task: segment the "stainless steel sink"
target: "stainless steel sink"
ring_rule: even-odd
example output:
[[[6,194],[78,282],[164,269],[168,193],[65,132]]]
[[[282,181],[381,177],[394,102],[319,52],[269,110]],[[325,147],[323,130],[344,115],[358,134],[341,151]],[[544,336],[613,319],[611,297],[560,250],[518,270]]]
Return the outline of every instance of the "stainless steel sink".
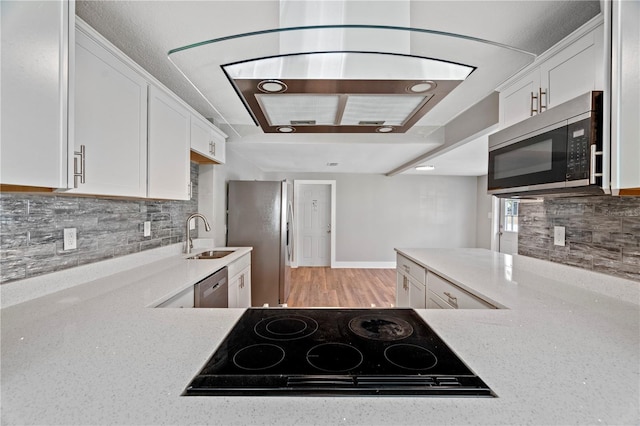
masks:
[[[217,259],[222,258],[230,254],[234,253],[234,251],[214,250],[212,251],[206,251],[193,256],[186,258],[189,259]]]

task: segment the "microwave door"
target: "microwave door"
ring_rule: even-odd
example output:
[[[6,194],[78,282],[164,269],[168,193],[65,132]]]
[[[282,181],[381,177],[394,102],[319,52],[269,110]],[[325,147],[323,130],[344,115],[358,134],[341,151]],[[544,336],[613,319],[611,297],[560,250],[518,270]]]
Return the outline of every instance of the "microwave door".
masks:
[[[489,152],[488,190],[497,191],[505,189],[512,190],[526,190],[538,187],[565,186],[567,167],[567,125],[521,140]]]

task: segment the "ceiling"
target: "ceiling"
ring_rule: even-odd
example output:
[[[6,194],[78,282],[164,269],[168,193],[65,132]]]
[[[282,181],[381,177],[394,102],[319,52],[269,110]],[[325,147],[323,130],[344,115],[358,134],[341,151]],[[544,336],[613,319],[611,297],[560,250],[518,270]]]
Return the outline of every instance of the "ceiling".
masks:
[[[403,0],[365,1],[356,0],[308,1],[287,0],[277,1],[76,1],[76,14],[203,115],[214,120],[229,135],[228,149],[249,160],[265,171],[294,172],[387,173],[442,146],[445,142],[444,125],[490,94],[504,81],[532,62],[535,58],[600,12],[599,1],[574,0],[564,1],[525,0],[501,1],[408,1]],[[475,67],[475,71],[404,134],[265,133],[258,127],[222,70],[221,65],[277,55],[336,50],[401,54],[444,60]],[[481,175],[486,173],[487,139],[483,135],[449,150],[438,150],[438,155],[426,161],[436,169],[428,172],[406,171],[419,174]],[[386,78],[393,79],[395,69],[377,58],[369,63],[359,63],[360,68],[386,74]],[[168,54],[172,50],[193,44],[224,37],[228,39]],[[294,31],[272,31],[292,27],[303,27]],[[227,37],[253,32],[258,34],[234,38]],[[315,26],[337,26],[330,29]]]

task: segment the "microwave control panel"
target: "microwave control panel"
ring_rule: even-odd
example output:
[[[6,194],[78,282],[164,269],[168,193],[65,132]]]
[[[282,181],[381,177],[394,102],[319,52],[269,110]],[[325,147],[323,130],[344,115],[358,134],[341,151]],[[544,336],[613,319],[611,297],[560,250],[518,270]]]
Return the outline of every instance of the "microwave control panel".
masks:
[[[588,179],[590,167],[589,161],[591,138],[590,120],[586,119],[568,125],[567,160],[567,167],[566,180],[573,180]]]

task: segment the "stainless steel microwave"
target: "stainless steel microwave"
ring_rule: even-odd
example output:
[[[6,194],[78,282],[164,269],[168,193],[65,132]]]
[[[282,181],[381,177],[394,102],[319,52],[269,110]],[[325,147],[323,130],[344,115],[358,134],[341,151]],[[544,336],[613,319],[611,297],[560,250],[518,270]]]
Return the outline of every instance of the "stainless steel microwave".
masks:
[[[573,195],[602,194],[602,91],[593,91],[573,99],[489,136],[488,185],[488,193],[501,197],[519,197],[562,194]]]

